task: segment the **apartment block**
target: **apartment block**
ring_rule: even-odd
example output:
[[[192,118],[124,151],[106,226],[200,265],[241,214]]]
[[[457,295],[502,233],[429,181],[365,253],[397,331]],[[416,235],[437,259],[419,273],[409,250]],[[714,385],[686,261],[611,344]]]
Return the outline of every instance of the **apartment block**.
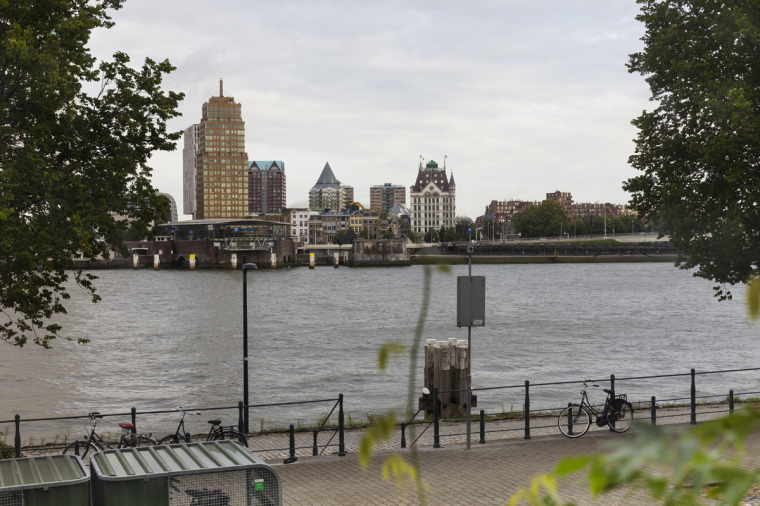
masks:
[[[286,179],[283,161],[248,161],[248,212],[253,213],[279,213],[286,205]]]
[[[375,185],[370,188],[370,205],[371,209],[381,211],[390,211],[396,205],[406,205],[406,188],[401,185],[393,185],[389,182],[382,185]]]

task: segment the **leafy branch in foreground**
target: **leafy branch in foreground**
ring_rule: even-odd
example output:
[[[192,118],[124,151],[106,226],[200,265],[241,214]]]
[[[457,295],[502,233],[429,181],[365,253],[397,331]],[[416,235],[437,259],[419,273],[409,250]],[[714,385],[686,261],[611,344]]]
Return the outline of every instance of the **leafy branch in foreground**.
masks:
[[[533,506],[567,504],[560,499],[558,483],[572,474],[586,471],[590,491],[596,497],[624,486],[644,491],[660,505],[700,505],[702,493],[711,498],[719,498],[722,506],[735,506],[739,504],[751,485],[760,481],[760,469],[745,469],[741,462],[746,438],[760,427],[760,413],[750,406],[734,414],[694,427],[680,437],[676,437],[666,429],[641,423],[636,440],[611,453],[567,458],[560,461],[552,472],[534,478],[530,487],[519,490],[510,500],[510,505],[517,505],[524,501]]]
[[[5,319],[0,324],[0,340],[23,347],[31,337],[34,343],[48,349],[62,328],[49,320],[57,314],[67,313],[63,302],[71,297],[65,286],[73,269],[75,282],[96,302],[100,299],[92,282],[96,277],[75,268],[74,259],[110,258],[111,248],[121,249],[128,221],[144,236],[151,236],[148,226],[157,212],[168,213],[170,204],[151,187],[149,159],[154,151],[172,151],[182,132],[167,132],[167,121],[179,115],[176,109],[184,94],[161,90],[163,77],[175,69],[168,61],[157,62],[147,58],[141,67],[133,68],[127,55],[117,51],[112,60],[98,63],[87,47],[92,30],[114,26],[107,11],[121,8],[123,0],[0,0],[0,143],[0,312]],[[94,96],[83,91],[88,82],[101,84]]]

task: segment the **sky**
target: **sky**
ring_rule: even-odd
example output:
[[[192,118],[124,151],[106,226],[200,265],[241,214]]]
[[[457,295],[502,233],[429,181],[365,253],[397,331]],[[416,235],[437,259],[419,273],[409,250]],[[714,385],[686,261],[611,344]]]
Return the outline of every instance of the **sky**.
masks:
[[[627,73],[628,55],[643,49],[644,26],[635,19],[639,9],[634,0],[434,1],[343,1],[127,0],[123,9],[112,13],[116,26],[94,32],[89,46],[96,57],[108,60],[115,51],[127,52],[136,67],[147,57],[157,60],[169,59],[177,70],[165,78],[164,89],[185,92],[179,116],[168,124],[172,131],[200,122],[202,103],[219,93],[219,78],[224,78],[224,93],[242,104],[248,160],[284,160],[287,179],[287,206],[308,207],[308,193],[328,161],[338,180],[355,188],[355,199],[369,207],[369,186],[391,182],[408,187],[414,184],[420,158],[445,163],[457,182],[457,215],[478,217],[492,200],[544,200],[546,192],[569,191],[576,202],[628,203],[622,183],[637,173],[627,163],[637,131],[629,122],[653,105],[643,76]],[[182,141],[173,152],[157,152],[151,160],[154,187],[175,197],[182,217]]]

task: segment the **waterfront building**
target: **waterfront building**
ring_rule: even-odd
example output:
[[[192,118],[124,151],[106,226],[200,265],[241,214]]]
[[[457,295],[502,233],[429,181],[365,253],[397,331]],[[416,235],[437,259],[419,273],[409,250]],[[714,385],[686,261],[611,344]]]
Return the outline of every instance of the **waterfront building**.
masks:
[[[310,239],[311,237],[309,232],[310,224],[310,217],[320,214],[317,212],[306,208],[290,209],[291,231],[291,240],[295,242],[300,242],[304,244],[315,244],[317,241],[311,242]]]
[[[343,212],[334,212],[322,214],[322,235],[324,243],[331,243],[335,235],[340,231],[346,232],[352,228],[350,227],[351,221],[351,213],[342,211]]]
[[[167,197],[170,201],[170,214],[168,218],[173,222],[178,222],[178,210],[176,202],[173,196],[167,193],[163,193],[159,192],[158,195]],[[163,221],[162,219],[158,221]]]
[[[245,126],[241,116],[241,104],[236,102],[233,97],[224,97],[222,80],[220,80],[220,95],[209,99],[202,107],[202,118],[199,128],[199,151],[196,157],[196,219],[229,219],[242,218],[248,214],[248,171],[247,154],[245,150]]]
[[[183,161],[183,214],[188,214],[192,215],[192,219],[196,219],[197,206],[196,197],[197,191],[196,182],[197,172],[196,159],[199,152],[200,140],[200,124],[194,124],[184,130]],[[173,219],[172,221],[178,221]]]
[[[442,226],[447,229],[453,227],[455,222],[455,197],[456,187],[452,173],[449,179],[446,174],[446,167],[440,168],[435,161],[431,160],[424,167],[420,161],[416,180],[410,191],[410,227],[417,235],[423,235],[430,229],[440,230]]]
[[[317,182],[309,192],[309,209],[321,212],[328,210],[339,211],[346,208],[346,206],[354,201],[354,194],[353,187],[341,183],[335,176],[329,164],[327,162]]]
[[[551,193],[546,193],[546,200],[553,200],[559,202],[569,213],[571,220],[578,218],[582,218],[587,215],[615,217],[626,216],[636,216],[635,212],[627,206],[608,203],[575,203],[573,202],[571,193],[556,191]]]
[[[322,225],[322,215],[318,214],[315,214],[310,216],[308,225],[309,231],[310,244],[315,244],[324,243],[324,239]]]
[[[370,205],[371,209],[381,211],[389,211],[396,205],[406,205],[406,190],[404,186],[400,185],[392,185],[390,182],[383,185],[375,185],[370,188]]]
[[[279,213],[286,205],[286,179],[283,161],[248,161],[248,213]]]

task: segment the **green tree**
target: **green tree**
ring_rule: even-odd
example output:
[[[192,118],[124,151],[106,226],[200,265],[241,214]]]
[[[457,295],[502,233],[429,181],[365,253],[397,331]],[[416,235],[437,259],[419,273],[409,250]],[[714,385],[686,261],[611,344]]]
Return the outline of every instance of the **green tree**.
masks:
[[[659,106],[652,111],[645,111],[632,122],[638,129],[635,153],[628,162],[643,173],[628,180],[623,187],[632,194],[631,203],[645,221],[657,223],[660,233],[669,235],[671,243],[682,253],[676,264],[683,269],[694,269],[694,275],[716,282],[715,295],[721,300],[732,297],[726,286],[745,282],[760,273],[760,174],[757,161],[760,148],[760,52],[760,26],[759,5],[755,1],[683,0],[668,1],[638,0],[642,7],[637,19],[645,23],[644,51],[630,55],[628,71],[646,76],[652,99]]]
[[[115,53],[111,61],[97,62],[87,47],[93,29],[113,26],[108,10],[121,8],[122,0],[20,0],[0,3],[0,133],[0,308],[6,318],[0,327],[0,339],[21,347],[32,337],[33,342],[48,349],[61,330],[61,325],[48,323],[53,315],[66,312],[63,302],[70,297],[65,285],[72,271],[74,280],[95,302],[99,300],[93,281],[96,277],[76,269],[73,258],[97,259],[109,255],[111,247],[124,251],[122,237],[128,227],[127,220],[116,221],[116,214],[130,219],[133,226],[150,238],[149,226],[157,210],[169,211],[150,183],[151,169],[147,164],[153,151],[172,151],[182,132],[167,133],[166,122],[177,116],[177,105],[184,95],[160,89],[164,75],[174,70],[168,60],[159,63],[147,58],[141,68],[132,68],[127,54]],[[97,94],[88,95],[86,83],[99,82]]]
[[[364,227],[362,231],[360,233],[358,237],[361,239],[370,239],[370,233],[368,228],[366,227]]]
[[[395,236],[392,229],[390,228],[383,234],[382,238],[386,240],[394,239],[396,237]]]
[[[444,237],[444,241],[449,242],[455,242],[460,240],[459,235],[455,227],[450,227],[446,232]]]
[[[514,225],[515,231],[528,238],[550,236],[559,236],[561,231],[567,229],[569,222],[569,214],[559,203],[553,200],[547,200],[536,206],[531,206],[524,210],[515,214],[514,221]]]
[[[339,243],[338,239],[345,235],[346,232],[342,230],[340,230],[336,232],[336,233],[333,237],[332,242],[333,244],[337,244]]]
[[[414,231],[410,230],[409,230],[407,234],[407,236],[413,243],[417,243],[419,241],[419,237]]]
[[[432,228],[428,230],[424,236],[424,241],[427,243],[431,243],[440,241],[439,240],[438,232],[436,229]]]
[[[438,232],[438,237],[441,239],[439,240],[444,240],[447,230],[443,224]]]

